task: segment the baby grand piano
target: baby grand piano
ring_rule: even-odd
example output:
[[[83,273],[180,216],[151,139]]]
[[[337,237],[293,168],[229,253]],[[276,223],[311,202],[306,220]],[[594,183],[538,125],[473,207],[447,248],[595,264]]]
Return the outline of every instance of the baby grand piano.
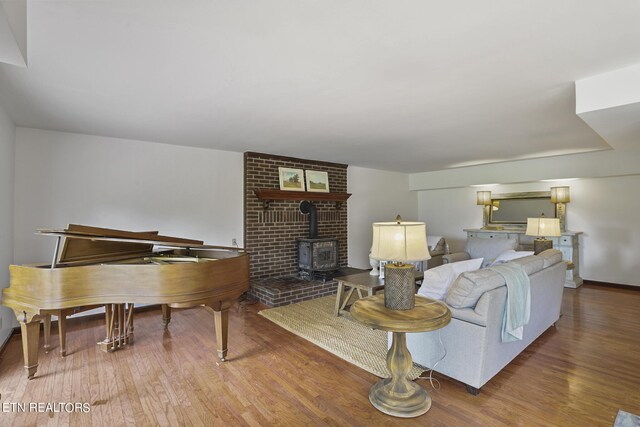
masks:
[[[172,308],[203,306],[214,313],[218,357],[224,361],[227,353],[228,309],[249,287],[249,256],[244,250],[233,247],[209,246],[200,241],[162,236],[155,232],[133,232],[71,224],[65,230],[38,230],[37,234],[55,236],[57,240],[52,263],[45,265],[10,265],[10,286],[4,289],[2,304],[14,310],[21,329],[25,367],[29,379],[34,377],[38,364],[40,321],[44,321],[45,351],[49,348],[51,315],[58,316],[61,355],[65,355],[65,320],[67,315],[101,306],[105,306],[106,338],[97,344],[105,351],[116,350],[133,342],[133,304],[162,304],[163,321],[168,327]]]

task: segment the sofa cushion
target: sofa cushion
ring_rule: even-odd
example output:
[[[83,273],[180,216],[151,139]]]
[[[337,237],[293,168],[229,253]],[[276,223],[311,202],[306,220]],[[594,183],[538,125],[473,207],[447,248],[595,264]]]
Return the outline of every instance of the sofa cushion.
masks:
[[[431,298],[442,300],[446,294],[450,286],[460,273],[479,269],[483,261],[483,258],[469,260],[446,264],[426,270],[418,294]]]
[[[562,252],[556,249],[548,249],[538,254],[538,257],[542,258],[544,263],[543,264],[543,268],[546,268],[559,262],[562,260]]]
[[[473,258],[484,258],[484,262],[483,267],[490,265],[500,254],[508,250],[515,250],[517,245],[517,240],[513,239],[493,238],[489,238],[469,237],[464,250]]]
[[[527,275],[533,274],[543,269],[544,267],[544,259],[536,255],[531,255],[522,258],[516,259],[510,262],[519,264],[523,267]]]
[[[453,283],[446,297],[445,302],[452,307],[457,308],[473,308],[484,293],[488,291],[499,287],[505,285],[505,281],[503,277],[494,271],[487,269],[478,270],[462,273]]]

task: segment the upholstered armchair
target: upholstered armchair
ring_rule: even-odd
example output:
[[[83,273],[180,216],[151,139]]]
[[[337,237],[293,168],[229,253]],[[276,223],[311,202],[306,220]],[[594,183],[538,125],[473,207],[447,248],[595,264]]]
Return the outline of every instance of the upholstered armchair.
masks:
[[[478,258],[483,258],[483,267],[490,264],[502,253],[508,250],[515,250],[518,244],[517,239],[501,238],[489,238],[469,237],[466,243],[464,252],[459,252],[443,255],[443,263],[449,263]]]
[[[428,246],[429,251],[431,258],[430,260],[426,261],[425,265],[423,265],[423,270],[425,270],[436,267],[444,263],[443,256],[449,253],[448,246],[444,237],[440,236],[427,236]]]

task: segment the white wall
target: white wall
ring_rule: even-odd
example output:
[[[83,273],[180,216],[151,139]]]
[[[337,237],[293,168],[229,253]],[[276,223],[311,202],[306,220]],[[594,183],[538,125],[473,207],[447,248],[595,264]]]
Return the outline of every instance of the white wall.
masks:
[[[482,227],[482,208],[476,205],[476,189],[468,187],[457,189],[422,191],[418,193],[418,219],[426,223],[430,234],[444,236],[452,252],[463,250],[467,235],[461,229],[466,228]]]
[[[53,238],[33,235],[37,228],[61,228],[70,223],[76,223],[133,230],[159,229],[163,234],[202,239],[211,244],[230,245],[232,237],[242,241],[243,231],[243,154],[237,153],[24,128],[17,128],[15,164],[15,263],[50,262],[54,244]],[[408,190],[408,174],[353,167],[348,167],[348,191],[353,194],[348,203],[348,259],[351,266],[369,268],[368,255],[371,244],[371,223],[377,221],[391,221],[400,213],[405,220],[417,220],[417,193]]]
[[[567,183],[571,188],[571,203],[567,204],[567,225],[570,229],[585,232],[581,242],[583,254],[581,272],[583,278],[599,281],[640,286],[640,225],[638,221],[640,214],[640,175],[579,180]]]
[[[348,261],[350,266],[358,268],[370,268],[368,255],[370,251],[372,240],[372,222],[393,221],[399,213],[404,220],[417,220],[417,193],[409,190],[409,174],[392,172],[349,166],[348,171],[348,192],[352,194],[348,202]]]
[[[242,173],[243,155],[237,153],[23,128],[16,128],[15,165],[15,193],[11,185],[11,169],[13,124],[3,114],[0,118],[0,133],[3,167],[0,194],[4,200],[0,217],[0,232],[4,233],[0,251],[4,250],[0,273],[7,282],[6,266],[10,261],[10,248],[11,218],[11,194],[15,194],[13,263],[50,262],[53,248],[53,239],[33,235],[34,229],[64,227],[68,222],[127,229],[159,229],[163,234],[203,239],[207,243],[229,245],[233,237],[241,240],[243,233]],[[484,188],[437,189],[417,192],[409,190],[410,175],[356,167],[348,167],[348,191],[353,194],[349,201],[348,221],[349,265],[368,269],[368,255],[371,243],[371,222],[393,220],[398,213],[405,219],[426,221],[429,234],[446,236],[452,250],[462,249],[465,237],[461,229],[482,226],[482,209],[475,204],[475,192]],[[636,221],[640,200],[632,191],[640,187],[640,174],[628,176],[584,179],[570,182],[572,201],[567,208],[567,223],[570,230],[583,231],[581,275],[586,279],[625,284],[638,285],[640,267],[636,261],[640,252],[640,229]],[[559,184],[537,183],[501,185],[489,188],[495,192],[542,191]]]
[[[462,229],[482,227],[482,208],[476,205],[476,191],[487,190],[497,193],[528,191],[548,191],[551,186],[570,185],[571,201],[567,206],[567,229],[574,231],[581,231],[585,234],[580,239],[580,249],[581,261],[580,274],[584,279],[614,283],[640,286],[640,227],[637,220],[640,210],[640,198],[636,196],[640,187],[640,175],[583,179],[559,183],[542,182],[474,188],[469,187],[444,190],[419,191],[418,202],[419,218],[430,226],[432,234],[443,234],[454,252],[463,249],[466,236]]]
[[[0,105],[0,288],[6,287],[9,283],[9,266],[13,261],[13,250],[14,188],[14,168],[13,164],[15,145],[15,127],[12,121],[6,114],[4,110]],[[13,312],[0,305],[0,318],[2,325],[0,329],[0,346],[4,343],[11,331],[12,326],[17,325]]]
[[[131,230],[158,230],[165,235],[200,239],[209,244],[230,245],[232,237],[242,241],[243,229],[243,155],[238,153],[94,136],[21,128],[17,128],[15,163],[15,240],[14,259],[15,263],[51,262],[54,243],[53,238],[33,235],[37,228],[63,228],[69,223],[75,223]]]

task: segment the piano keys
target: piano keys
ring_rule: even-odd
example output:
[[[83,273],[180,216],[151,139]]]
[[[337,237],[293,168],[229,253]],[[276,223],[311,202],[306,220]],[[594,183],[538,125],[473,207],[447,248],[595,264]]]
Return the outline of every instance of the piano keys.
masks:
[[[71,224],[65,230],[38,230],[37,234],[57,237],[57,241],[51,265],[10,265],[10,286],[3,290],[3,304],[13,310],[21,328],[25,368],[30,379],[35,376],[38,364],[40,322],[44,321],[45,350],[49,349],[51,315],[58,315],[61,355],[66,353],[65,320],[68,315],[105,305],[106,338],[97,344],[105,351],[112,351],[131,344],[133,340],[133,308],[135,304],[162,304],[163,323],[168,327],[172,308],[203,306],[213,313],[218,356],[223,362],[227,356],[228,326],[228,310],[249,287],[249,256],[242,248],[204,245],[202,241],[162,236],[155,231],[135,232]]]

